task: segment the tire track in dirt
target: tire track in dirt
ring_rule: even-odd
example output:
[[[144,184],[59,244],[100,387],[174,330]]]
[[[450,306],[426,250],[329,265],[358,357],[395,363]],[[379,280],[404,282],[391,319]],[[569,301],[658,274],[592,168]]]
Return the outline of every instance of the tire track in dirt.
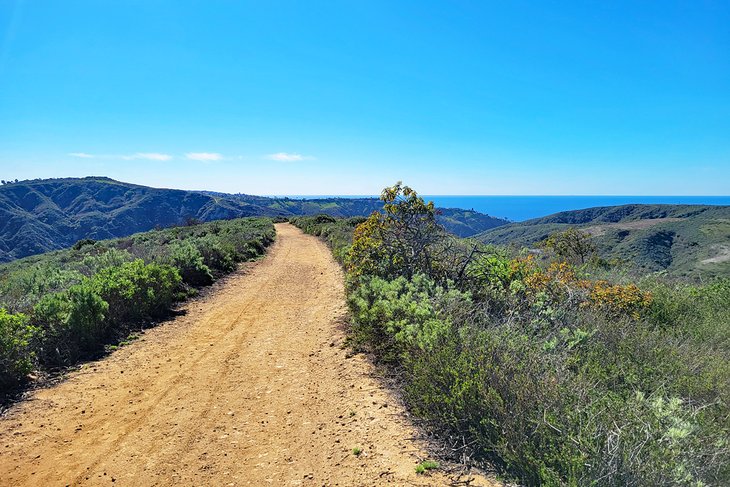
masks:
[[[186,314],[145,333],[143,338],[100,361],[88,364],[59,385],[32,393],[29,399],[12,407],[0,421],[0,485],[129,485],[138,486],[185,485],[329,485],[352,486],[401,485],[448,485],[453,480],[440,472],[427,477],[416,475],[413,467],[427,456],[397,401],[380,384],[365,357],[351,357],[341,345],[345,337],[339,326],[346,314],[342,273],[323,243],[287,224],[278,224],[278,239],[262,261],[249,265],[216,285],[215,291],[186,305]],[[480,476],[470,485],[493,485]],[[351,452],[355,447],[363,449],[358,457]]]

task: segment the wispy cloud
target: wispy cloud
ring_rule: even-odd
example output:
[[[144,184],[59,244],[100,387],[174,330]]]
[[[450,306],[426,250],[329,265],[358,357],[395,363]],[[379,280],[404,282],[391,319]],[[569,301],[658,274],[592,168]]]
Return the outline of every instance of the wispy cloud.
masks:
[[[81,152],[68,153],[68,155],[74,157],[88,159],[111,159],[134,160],[168,161],[174,158],[173,156],[165,153],[137,153],[125,155],[103,154],[92,154]]]
[[[308,160],[312,160],[316,159],[312,156],[306,156],[296,153],[292,153],[280,152],[278,153],[270,154],[266,156],[267,159],[277,161],[290,162],[294,162]]]
[[[198,152],[200,153],[186,153],[185,156],[187,159],[192,160],[204,162],[209,162],[222,160],[224,158],[222,154],[216,153]]]
[[[171,155],[162,153],[135,153],[134,155],[122,157],[125,159],[139,159],[159,161],[168,161],[173,158]]]

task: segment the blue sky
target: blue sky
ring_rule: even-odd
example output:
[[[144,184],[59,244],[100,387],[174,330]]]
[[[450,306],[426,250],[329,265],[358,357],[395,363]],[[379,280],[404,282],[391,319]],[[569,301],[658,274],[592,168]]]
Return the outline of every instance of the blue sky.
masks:
[[[39,1],[0,0],[0,167],[4,179],[96,175],[155,186],[267,194],[373,194],[399,179],[427,194],[730,194],[730,3],[705,1],[663,2],[331,1]]]

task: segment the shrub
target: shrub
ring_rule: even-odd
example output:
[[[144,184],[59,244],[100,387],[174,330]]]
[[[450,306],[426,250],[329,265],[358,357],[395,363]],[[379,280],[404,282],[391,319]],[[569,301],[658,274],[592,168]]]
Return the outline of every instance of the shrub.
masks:
[[[511,473],[528,485],[556,485],[584,460],[579,449],[563,436],[568,434],[566,413],[573,394],[559,382],[561,368],[556,358],[545,357],[539,345],[531,341],[529,337],[510,327],[487,329],[463,325],[441,336],[438,344],[430,352],[413,350],[406,359],[406,397],[408,403],[419,416],[430,420],[439,428],[469,439],[475,446],[475,452]]]
[[[235,268],[235,250],[231,244],[225,242],[213,235],[205,235],[194,240],[194,244],[202,256],[204,264],[210,268],[223,273],[232,272]]]
[[[88,277],[105,268],[117,266],[135,259],[128,251],[111,248],[105,249],[103,248],[98,251],[100,252],[87,255],[74,267],[82,274]]]
[[[182,282],[178,271],[169,265],[146,264],[140,259],[119,266],[103,269],[91,278],[89,285],[109,306],[107,321],[115,328],[121,328],[126,323],[136,323],[146,318],[159,317],[167,311],[175,299],[175,291]]]
[[[4,309],[0,307],[0,389],[5,389],[13,386],[23,381],[32,368],[35,355],[31,347],[31,343],[37,331],[29,322],[28,317],[23,314],[10,314]]]
[[[415,472],[418,474],[423,474],[430,470],[438,469],[440,465],[438,462],[432,461],[423,461],[415,467]]]
[[[651,294],[641,290],[634,284],[623,285],[617,284],[612,284],[605,281],[598,281],[586,284],[589,290],[588,301],[584,304],[600,309],[604,309],[620,313],[627,313],[638,319],[641,312],[651,304],[652,298]]]
[[[315,224],[334,223],[337,221],[334,217],[325,214],[321,214],[313,217],[313,221]]]
[[[469,303],[469,297],[456,291],[447,291],[422,275],[416,275],[411,281],[403,277],[390,281],[374,276],[363,277],[348,298],[353,320],[353,330],[359,343],[373,345],[379,358],[387,362],[395,362],[407,350],[414,348],[430,351],[438,341],[440,335],[446,332],[451,324],[440,315],[438,305],[444,301],[459,299],[464,303]]]
[[[183,281],[188,284],[194,286],[202,286],[211,284],[214,280],[209,267],[204,264],[203,258],[197,247],[188,241],[182,241],[171,245],[165,258],[161,259],[163,263],[169,264],[178,270]]]
[[[349,296],[355,337],[366,340],[380,358],[404,373],[407,404],[420,416],[433,421],[437,428],[469,439],[477,452],[529,485],[659,485],[669,478],[672,484],[688,485],[725,478],[723,455],[727,456],[725,407],[711,394],[689,402],[681,397],[691,395],[680,387],[683,377],[696,377],[695,366],[671,339],[635,320],[629,313],[620,317],[578,307],[567,313],[549,329],[534,328],[532,318],[494,315],[459,291],[448,291],[419,275],[410,280],[401,277],[391,281],[371,276],[361,277]]]
[[[83,247],[96,244],[96,240],[86,238],[88,239],[82,239],[76,242],[72,247],[73,250],[81,250]]]
[[[104,338],[107,326],[105,319],[110,305],[97,294],[91,282],[86,281],[78,285],[71,287],[67,292],[69,303],[68,314],[65,321],[70,335],[79,341],[82,351],[91,351]],[[135,303],[125,303],[133,307]]]
[[[75,270],[63,267],[54,261],[49,262],[42,262],[25,266],[18,266],[7,273],[0,287],[0,305],[13,312],[28,312],[43,296],[66,289],[82,280],[83,275]]]
[[[94,290],[89,281],[85,281],[63,292],[45,296],[35,307],[33,315],[34,320],[42,329],[40,352],[43,363],[49,366],[55,367],[72,363],[83,356],[96,351],[105,338],[108,324],[105,319],[109,306]]]
[[[39,350],[41,363],[45,366],[54,367],[70,363],[79,357],[79,346],[75,336],[69,331],[68,318],[70,311],[70,302],[66,292],[45,295],[33,308],[33,322],[37,324],[41,330]]]

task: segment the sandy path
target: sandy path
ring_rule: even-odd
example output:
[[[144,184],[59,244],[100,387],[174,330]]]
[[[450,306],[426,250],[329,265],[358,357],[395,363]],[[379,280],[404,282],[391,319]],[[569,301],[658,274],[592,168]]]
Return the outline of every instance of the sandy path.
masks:
[[[186,315],[146,333],[142,339],[74,373],[60,385],[35,392],[29,399],[13,407],[0,421],[0,485],[52,486],[57,485],[353,485],[448,485],[449,479],[439,473],[429,477],[415,475],[414,465],[428,456],[412,438],[415,434],[397,403],[372,375],[372,366],[360,356],[350,358],[340,346],[344,337],[338,325],[344,315],[342,274],[323,243],[287,224],[277,225],[278,239],[264,260],[227,278],[215,292],[188,305]],[[364,451],[357,457],[351,452],[356,446]],[[478,479],[470,485],[483,485],[488,482]]]

